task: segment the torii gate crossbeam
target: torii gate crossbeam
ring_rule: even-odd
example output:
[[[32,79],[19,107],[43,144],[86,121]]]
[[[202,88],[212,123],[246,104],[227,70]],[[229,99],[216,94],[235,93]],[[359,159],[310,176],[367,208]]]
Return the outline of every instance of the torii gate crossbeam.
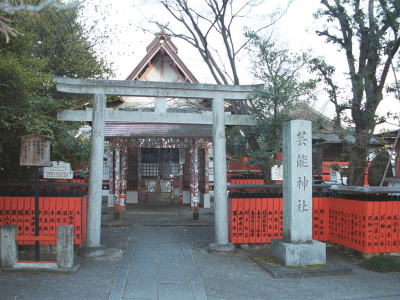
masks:
[[[87,112],[77,111],[76,115],[70,111],[66,111],[59,114],[59,119],[70,121],[86,121],[90,118],[92,122],[92,144],[90,162],[89,187],[89,198],[86,251],[97,250],[100,246],[102,172],[104,149],[104,126],[106,120],[134,121],[135,117],[141,118],[138,112],[106,112],[106,95],[159,97],[164,98],[174,98],[208,99],[212,100],[212,120],[209,115],[201,116],[197,114],[181,114],[190,122],[190,115],[192,115],[194,124],[212,124],[214,159],[214,207],[215,229],[215,241],[208,247],[212,250],[219,251],[233,251],[233,245],[229,243],[228,230],[228,220],[226,174],[226,152],[225,129],[226,123],[234,125],[255,125],[255,121],[249,116],[232,116],[226,117],[224,111],[224,100],[247,100],[249,96],[259,85],[236,86],[190,83],[181,83],[138,81],[106,80],[61,78],[55,78],[58,91],[77,94],[94,94],[92,117],[87,116]],[[168,117],[169,113],[161,114],[154,112],[149,119],[154,123],[176,123],[176,113],[172,117],[173,121]]]

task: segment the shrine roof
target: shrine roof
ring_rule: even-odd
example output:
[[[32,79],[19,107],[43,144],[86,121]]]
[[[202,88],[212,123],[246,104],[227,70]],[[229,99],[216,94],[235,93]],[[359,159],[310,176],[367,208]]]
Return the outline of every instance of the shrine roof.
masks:
[[[143,59],[139,63],[127,78],[126,80],[140,80],[141,73],[142,75],[146,69],[150,67],[152,60],[156,59],[162,53],[164,53],[170,57],[174,63],[175,67],[183,74],[186,82],[197,83],[198,81],[196,78],[187,67],[178,55],[178,51],[176,47],[168,36],[164,34],[158,34],[152,42],[146,47],[147,53]]]

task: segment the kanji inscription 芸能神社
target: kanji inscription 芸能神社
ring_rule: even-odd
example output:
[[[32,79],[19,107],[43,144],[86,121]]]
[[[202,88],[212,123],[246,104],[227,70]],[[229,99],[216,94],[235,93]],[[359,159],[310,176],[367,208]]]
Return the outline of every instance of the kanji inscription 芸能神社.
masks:
[[[318,241],[312,240],[312,146],[311,121],[299,120],[293,120],[284,124],[283,137],[283,153],[284,163],[283,196],[284,200],[283,223],[283,239],[278,239],[272,240],[271,250],[274,256],[278,257],[286,266],[298,266],[316,264],[325,264],[326,260],[326,251],[325,244]]]

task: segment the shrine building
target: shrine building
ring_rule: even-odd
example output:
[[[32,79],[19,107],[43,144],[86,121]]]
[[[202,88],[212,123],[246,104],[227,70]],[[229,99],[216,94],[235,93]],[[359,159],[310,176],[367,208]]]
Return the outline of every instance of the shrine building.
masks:
[[[198,124],[148,123],[134,122],[105,121],[105,138],[108,143],[106,150],[107,165],[109,184],[109,206],[113,202],[117,205],[131,204],[148,205],[172,205],[189,204],[193,207],[201,206],[210,207],[210,199],[209,188],[212,177],[212,162],[210,158],[212,154],[212,125]],[[198,83],[197,79],[178,56],[178,50],[169,37],[159,34],[147,47],[147,53],[125,80]],[[140,97],[123,96],[120,104],[116,105],[111,109],[122,111],[155,112],[162,114],[187,113],[203,115],[211,113],[211,104],[209,100],[196,99],[156,98]]]

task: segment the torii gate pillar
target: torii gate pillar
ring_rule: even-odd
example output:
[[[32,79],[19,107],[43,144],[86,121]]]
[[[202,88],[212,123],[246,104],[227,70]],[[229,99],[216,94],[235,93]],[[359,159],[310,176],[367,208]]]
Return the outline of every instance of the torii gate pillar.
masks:
[[[248,86],[237,86],[183,83],[109,80],[79,79],[67,78],[55,78],[58,91],[79,94],[95,94],[92,115],[86,115],[86,111],[65,111],[58,116],[59,120],[70,121],[92,121],[92,144],[90,164],[89,197],[86,252],[86,256],[95,256],[101,254],[100,236],[101,224],[101,203],[104,145],[104,127],[105,121],[144,123],[213,124],[214,174],[214,204],[215,226],[215,242],[209,245],[209,250],[226,252],[234,249],[233,245],[229,243],[228,234],[228,208],[226,178],[226,154],[225,125],[256,125],[255,121],[251,116],[227,115],[225,121],[224,104],[224,99],[231,100],[244,100],[249,98],[249,94],[261,86],[254,85]],[[106,99],[105,95],[131,96],[140,97],[206,99],[212,99],[213,113],[212,121],[208,114],[183,114],[163,113],[164,109],[155,113],[106,111],[105,103]]]
[[[93,107],[91,139],[92,143],[91,147],[89,181],[88,209],[87,228],[86,256],[92,256],[89,252],[98,251],[101,247],[100,243],[101,223],[102,188],[103,165],[104,147],[104,132],[106,108],[106,96],[103,94],[94,94]]]
[[[233,251],[235,245],[229,243],[228,234],[228,212],[227,189],[226,154],[225,122],[224,104],[224,100],[221,96],[213,99],[212,103],[213,119],[213,157],[214,179],[214,207],[215,229],[215,242],[210,244],[208,248],[212,251],[225,252]]]

